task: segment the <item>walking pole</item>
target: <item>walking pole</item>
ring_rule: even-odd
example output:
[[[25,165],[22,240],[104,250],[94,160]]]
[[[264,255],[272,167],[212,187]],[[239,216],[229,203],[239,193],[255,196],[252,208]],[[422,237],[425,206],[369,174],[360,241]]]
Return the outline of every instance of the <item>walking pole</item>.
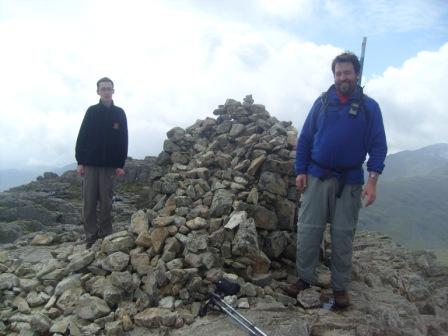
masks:
[[[267,334],[265,333],[242,315],[232,307],[220,298],[220,296],[214,293],[210,293],[213,297],[213,302],[224,312],[233,319],[251,335],[256,336],[267,336]]]
[[[358,85],[361,86],[362,76],[364,61],[365,51],[367,38],[365,37],[363,37],[362,48],[360,62],[360,68],[358,80]]]
[[[213,305],[220,309],[221,311],[225,313],[251,336],[269,336],[242,315],[231,306],[221,299],[221,297],[216,293],[210,293],[209,300],[205,304],[200,310],[199,314],[201,317],[207,315],[207,308],[209,304]]]

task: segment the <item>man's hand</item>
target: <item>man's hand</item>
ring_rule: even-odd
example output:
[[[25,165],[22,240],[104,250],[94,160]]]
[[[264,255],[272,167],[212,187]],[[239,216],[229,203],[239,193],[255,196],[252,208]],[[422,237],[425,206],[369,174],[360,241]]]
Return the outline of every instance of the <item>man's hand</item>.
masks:
[[[376,199],[376,180],[373,180],[369,178],[369,179],[365,186],[361,197],[365,205],[365,207],[367,207],[374,203]]]
[[[120,177],[125,175],[125,170],[121,168],[116,168],[116,169],[115,173],[117,177]]]
[[[298,174],[296,178],[296,187],[299,192],[302,192],[307,186],[307,175],[305,174]]]
[[[78,176],[84,176],[85,172],[85,169],[84,165],[78,165],[77,168],[77,172]]]

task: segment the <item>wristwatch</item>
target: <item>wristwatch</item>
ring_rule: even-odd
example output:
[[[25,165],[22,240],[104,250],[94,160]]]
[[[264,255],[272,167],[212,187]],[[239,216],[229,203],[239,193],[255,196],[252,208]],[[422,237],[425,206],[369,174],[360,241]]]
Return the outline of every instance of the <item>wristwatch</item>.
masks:
[[[369,173],[369,178],[374,180],[378,180],[379,174],[377,172],[371,171]]]

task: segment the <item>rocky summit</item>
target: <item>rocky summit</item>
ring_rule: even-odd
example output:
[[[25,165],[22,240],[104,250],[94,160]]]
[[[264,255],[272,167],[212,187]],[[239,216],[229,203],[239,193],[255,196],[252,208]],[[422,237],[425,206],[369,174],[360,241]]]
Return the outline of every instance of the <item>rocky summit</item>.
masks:
[[[60,176],[48,172],[33,182],[0,194],[0,335],[246,335],[245,331],[211,305],[207,315],[199,318],[199,312],[220,279],[224,278],[240,285],[240,292],[222,298],[268,335],[329,336],[448,335],[448,268],[439,264],[432,253],[406,250],[381,234],[362,232],[357,234],[354,247],[353,281],[350,286],[352,306],[345,310],[334,310],[331,306],[330,274],[326,260],[331,257],[331,243],[327,245],[322,264],[318,267],[319,286],[311,287],[292,299],[283,290],[287,284],[295,281],[296,223],[299,196],[295,190],[294,153],[297,131],[290,122],[282,122],[271,116],[262,104],[255,104],[250,95],[242,102],[230,99],[213,111],[214,117],[199,120],[186,129],[176,127],[168,131],[163,150],[158,156],[137,160],[129,158],[126,163],[126,176],[118,179],[114,201],[114,233],[98,241],[89,251],[85,248],[81,221],[80,180],[72,170]]]

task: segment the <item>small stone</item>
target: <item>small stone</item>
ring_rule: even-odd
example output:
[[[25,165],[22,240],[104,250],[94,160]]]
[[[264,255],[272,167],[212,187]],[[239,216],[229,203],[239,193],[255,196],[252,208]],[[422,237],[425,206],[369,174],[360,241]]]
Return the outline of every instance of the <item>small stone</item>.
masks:
[[[306,309],[317,308],[321,307],[322,305],[321,301],[320,300],[320,294],[314,287],[307,289],[302,291],[298,294],[297,299],[300,305]]]
[[[238,298],[237,304],[237,308],[242,309],[249,309],[250,307],[249,300],[246,298],[240,298],[239,300]]]

